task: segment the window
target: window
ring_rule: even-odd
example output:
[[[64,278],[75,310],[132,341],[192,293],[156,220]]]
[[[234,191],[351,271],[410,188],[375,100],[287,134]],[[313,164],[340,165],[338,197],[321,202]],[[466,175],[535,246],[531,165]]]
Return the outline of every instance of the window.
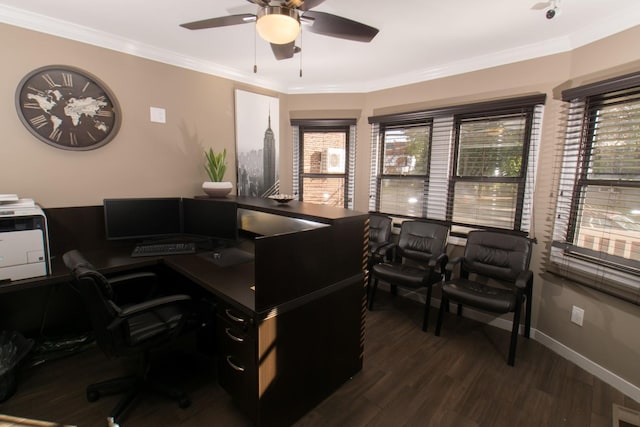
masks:
[[[457,116],[455,121],[456,131],[456,144],[454,170],[451,181],[451,201],[449,205],[449,215],[453,224],[472,227],[479,226],[513,230],[520,230],[521,224],[529,146],[529,138],[533,113],[533,107],[513,112],[492,113],[486,116],[474,114]]]
[[[382,143],[380,166],[377,182],[379,196],[377,210],[383,212],[391,214],[400,214],[415,217],[421,217],[425,214],[429,169],[429,151],[431,132],[431,127],[429,123],[425,124],[397,125],[383,126],[381,131]]]
[[[350,148],[354,145],[350,142],[355,136],[355,120],[313,120],[311,121],[291,121],[294,126],[294,144],[297,148],[294,161],[294,188],[300,200],[313,203],[352,208],[353,198],[352,190],[354,176],[352,172],[354,159]]]
[[[537,152],[539,144],[544,94],[517,98],[451,107],[441,109],[368,118],[372,126],[370,210],[401,217],[417,217],[449,221],[453,233],[463,234],[474,228],[496,228],[530,233],[532,205]]]
[[[572,278],[609,293],[639,303],[637,278],[640,274],[640,73],[564,91],[563,100],[567,102],[567,121],[563,160],[559,176],[560,180],[551,255],[551,270],[564,275],[571,274]]]

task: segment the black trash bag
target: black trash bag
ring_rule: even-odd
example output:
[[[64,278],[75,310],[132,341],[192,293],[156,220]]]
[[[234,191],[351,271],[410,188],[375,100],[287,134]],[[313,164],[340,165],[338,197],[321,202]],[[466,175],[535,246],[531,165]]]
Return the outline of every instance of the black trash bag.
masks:
[[[15,393],[17,384],[16,379],[16,368],[22,360],[31,350],[33,346],[33,340],[24,338],[21,334],[15,331],[2,331],[0,334],[0,403],[6,401]]]

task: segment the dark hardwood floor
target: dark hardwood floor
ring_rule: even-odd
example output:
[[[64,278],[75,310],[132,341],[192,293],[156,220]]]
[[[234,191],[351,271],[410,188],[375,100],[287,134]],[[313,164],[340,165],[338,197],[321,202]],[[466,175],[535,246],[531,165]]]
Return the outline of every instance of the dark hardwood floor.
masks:
[[[437,309],[432,311],[429,331],[425,333],[420,330],[422,307],[413,301],[379,292],[374,311],[367,313],[363,370],[296,423],[296,427],[333,426],[536,426],[573,426],[582,427],[611,426],[613,403],[640,410],[639,404],[533,340],[520,339],[515,367],[506,365],[509,332],[450,315],[439,338],[433,334]],[[94,346],[83,352],[20,371],[18,389],[14,396],[0,405],[1,414],[39,419],[80,426],[106,426],[105,414],[114,406],[119,396],[108,396],[90,404],[85,399],[84,388],[86,384],[119,375],[124,368],[121,362],[107,360]],[[178,354],[171,363],[174,378],[188,391],[193,403],[185,410],[159,396],[145,395],[122,421],[121,427],[192,426],[249,426],[250,422],[236,409],[228,395],[216,384],[214,367],[208,359]]]

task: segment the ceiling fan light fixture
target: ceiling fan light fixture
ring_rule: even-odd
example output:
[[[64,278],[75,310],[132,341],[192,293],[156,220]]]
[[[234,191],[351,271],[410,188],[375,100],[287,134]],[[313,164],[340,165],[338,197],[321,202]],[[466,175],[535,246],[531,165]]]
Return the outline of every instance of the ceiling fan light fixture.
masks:
[[[286,44],[292,42],[297,38],[300,31],[300,23],[298,11],[294,9],[278,6],[267,6],[260,9],[257,14],[256,28],[259,35],[264,39],[270,43],[277,44]]]

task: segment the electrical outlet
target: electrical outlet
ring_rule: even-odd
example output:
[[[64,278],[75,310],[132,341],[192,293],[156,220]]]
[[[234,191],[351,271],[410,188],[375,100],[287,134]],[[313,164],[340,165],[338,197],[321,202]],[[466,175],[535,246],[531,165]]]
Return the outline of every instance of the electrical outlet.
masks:
[[[571,319],[572,322],[580,326],[584,325],[583,324],[584,316],[584,309],[581,308],[576,306],[572,306]]]

